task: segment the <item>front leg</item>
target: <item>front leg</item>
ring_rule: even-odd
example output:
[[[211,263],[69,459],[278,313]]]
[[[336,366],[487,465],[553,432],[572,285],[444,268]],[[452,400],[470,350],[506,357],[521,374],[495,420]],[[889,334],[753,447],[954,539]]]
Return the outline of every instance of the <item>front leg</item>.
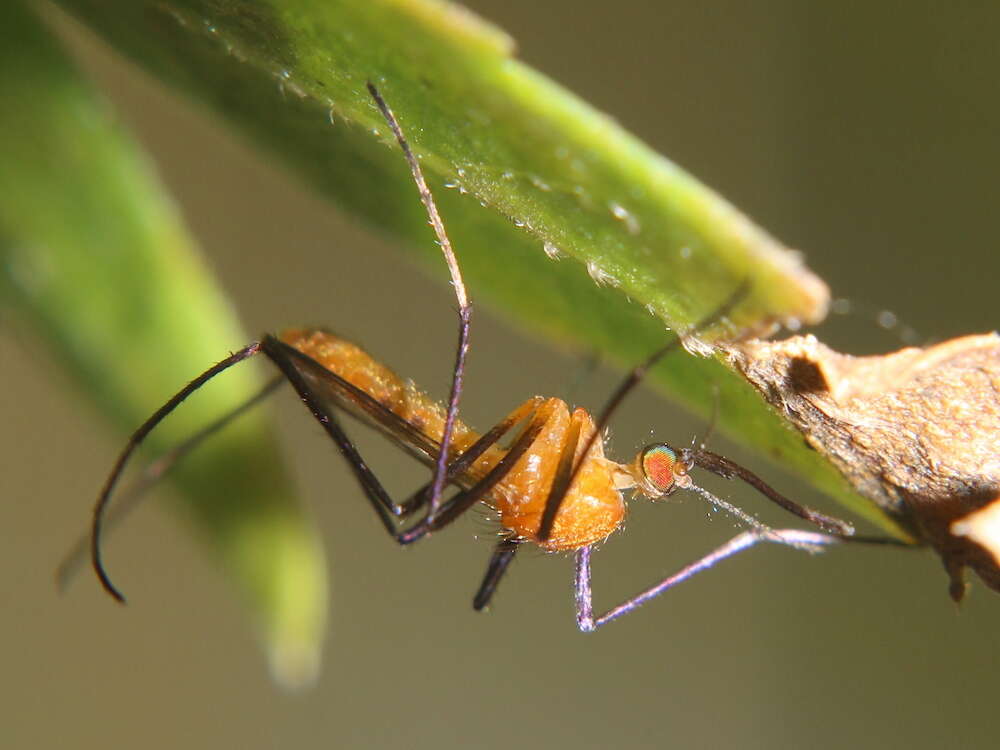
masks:
[[[767,530],[754,529],[743,532],[704,557],[692,563],[644,591],[595,618],[593,614],[590,561],[592,544],[576,551],[575,596],[577,625],[582,632],[589,632],[623,615],[632,611],[676,585],[728,558],[761,542],[781,544],[810,552],[818,552],[824,547],[847,540],[832,535],[795,529]]]

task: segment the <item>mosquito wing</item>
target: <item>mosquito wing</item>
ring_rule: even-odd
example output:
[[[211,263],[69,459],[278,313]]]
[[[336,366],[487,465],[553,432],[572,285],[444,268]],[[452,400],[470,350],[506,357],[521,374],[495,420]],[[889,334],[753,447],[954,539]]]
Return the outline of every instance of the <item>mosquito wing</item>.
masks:
[[[364,424],[376,429],[393,442],[402,447],[424,463],[434,465],[440,450],[440,442],[395,413],[364,391],[326,368],[311,358],[272,336],[266,336],[263,342],[263,351],[286,375],[297,391],[306,390],[323,413],[319,417],[335,420],[337,411],[345,412]]]

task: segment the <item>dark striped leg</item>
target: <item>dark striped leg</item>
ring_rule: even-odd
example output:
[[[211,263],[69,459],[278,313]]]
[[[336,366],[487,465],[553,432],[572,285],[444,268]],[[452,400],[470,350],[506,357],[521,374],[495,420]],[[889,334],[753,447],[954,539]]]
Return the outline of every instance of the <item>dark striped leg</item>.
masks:
[[[103,562],[101,552],[101,542],[105,516],[114,490],[131,456],[149,433],[188,397],[211,379],[233,366],[259,353],[261,349],[261,342],[254,342],[239,351],[229,356],[194,379],[163,405],[134,432],[119,456],[99,495],[94,507],[90,538],[90,551],[92,566],[104,589],[119,602],[124,603],[125,598],[112,582]]]
[[[492,555],[482,582],[473,600],[473,607],[476,611],[480,611],[487,607],[492,598],[501,579],[507,570],[519,547],[519,542],[510,538],[506,538],[498,542]]]
[[[435,464],[429,499],[429,520],[433,520],[441,507],[442,496],[447,480],[447,463],[454,425],[457,419],[459,401],[461,396],[465,365],[469,344],[469,332],[472,307],[468,297],[459,265],[433,197],[424,177],[419,161],[413,153],[398,121],[387,103],[373,84],[369,81],[366,87],[393,132],[409,166],[430,223],[433,228],[449,271],[458,306],[459,322],[459,331],[455,362],[441,442],[441,450]]]
[[[284,378],[275,377],[253,396],[146,465],[138,479],[123,492],[119,501],[109,508],[104,517],[102,531],[105,535],[110,532],[128,516],[148,495],[149,490],[173,470],[176,465],[205,441],[262,401],[284,383]],[[87,559],[89,553],[90,534],[81,536],[66,555],[56,571],[57,589],[63,591]]]
[[[272,337],[265,337],[261,344],[262,350],[285,375],[309,410],[338,447],[387,531],[399,544],[409,544],[449,524],[480,500],[504,477],[535,440],[544,423],[544,417],[537,413],[542,399],[536,397],[525,402],[447,465],[446,479],[451,483],[467,479],[466,474],[475,461],[517,424],[525,422],[524,428],[499,462],[483,477],[438,505],[436,510],[430,502],[435,488],[434,479],[400,504],[394,501],[368,466],[336,416],[334,402],[341,408],[351,407],[367,412],[378,411],[380,419],[401,421],[381,404],[303,354]],[[423,519],[401,532],[397,525],[398,519],[408,517],[425,505],[429,508]],[[427,449],[436,453],[441,449],[435,446]]]

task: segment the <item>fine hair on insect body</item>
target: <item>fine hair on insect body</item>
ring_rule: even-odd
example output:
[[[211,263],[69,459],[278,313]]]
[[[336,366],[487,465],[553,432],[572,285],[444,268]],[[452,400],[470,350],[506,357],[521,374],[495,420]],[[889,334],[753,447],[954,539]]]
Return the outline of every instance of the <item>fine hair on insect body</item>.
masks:
[[[487,606],[520,546],[531,543],[547,551],[574,551],[577,560],[575,593],[578,627],[587,632],[626,613],[678,583],[747,548],[766,542],[812,552],[840,542],[895,543],[888,539],[855,536],[853,526],[785,498],[755,474],[698,444],[680,450],[662,442],[644,447],[629,463],[618,463],[604,456],[606,426],[619,405],[652,367],[686,340],[724,320],[745,297],[749,286],[744,282],[712,313],[659,349],[628,374],[596,417],[581,408],[570,409],[562,399],[536,396],[523,402],[484,434],[476,433],[459,419],[472,309],[457,258],[419,164],[393,112],[372,83],[367,88],[404,155],[444,256],[458,304],[458,339],[449,397],[441,406],[355,344],[320,329],[290,329],[278,336],[266,335],[206,370],[160,407],[129,439],[101,490],[94,510],[89,543],[92,565],[103,587],[117,600],[125,602],[102,559],[102,537],[112,494],[133,452],[162,420],[210,379],[241,362],[263,353],[281,372],[264,390],[286,380],[336,445],[389,535],[402,546],[412,543],[447,526],[481,501],[497,511],[503,530],[472,603],[477,610]],[[593,547],[620,527],[625,515],[625,491],[656,500],[687,489],[749,527],[717,549],[598,617],[593,615],[590,568]],[[430,481],[400,503],[391,498],[339,421],[343,412],[376,429],[432,469]],[[690,473],[697,467],[727,479],[739,479],[787,511],[816,526],[818,531],[771,528],[695,483]],[[235,416],[230,413],[163,458],[143,483],[161,475],[204,437]]]

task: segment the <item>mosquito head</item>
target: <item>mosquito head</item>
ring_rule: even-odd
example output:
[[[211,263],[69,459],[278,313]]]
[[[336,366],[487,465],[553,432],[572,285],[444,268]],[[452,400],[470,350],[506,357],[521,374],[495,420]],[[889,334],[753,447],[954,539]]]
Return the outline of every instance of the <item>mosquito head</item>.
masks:
[[[770,531],[753,516],[716,496],[706,489],[695,484],[690,475],[691,470],[699,461],[702,451],[695,449],[684,449],[678,450],[666,444],[661,443],[651,445],[644,448],[629,467],[629,471],[638,489],[651,499],[655,500],[669,496],[679,489],[692,491],[715,508],[729,514],[748,527],[764,532]]]
[[[678,450],[666,444],[660,443],[647,446],[640,451],[630,468],[637,487],[649,498],[656,499],[668,496],[678,489],[690,489],[693,485],[689,472],[694,465],[692,450]]]

